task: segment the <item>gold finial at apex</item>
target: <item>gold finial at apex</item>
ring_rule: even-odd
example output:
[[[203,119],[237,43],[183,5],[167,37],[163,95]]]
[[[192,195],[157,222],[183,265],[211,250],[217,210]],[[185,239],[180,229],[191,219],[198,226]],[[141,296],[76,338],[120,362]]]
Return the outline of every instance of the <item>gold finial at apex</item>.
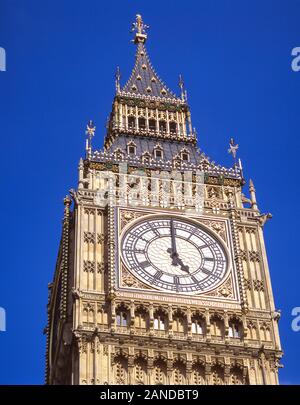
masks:
[[[90,139],[94,136],[96,128],[96,127],[93,122],[94,121],[90,120],[89,121],[86,128],[86,135],[88,135]]]
[[[136,22],[132,23],[131,33],[132,32],[136,31],[135,37],[133,41],[136,44],[140,42],[144,43],[145,42],[147,38],[147,34],[146,31],[149,27],[148,25],[144,24],[142,17],[140,14],[137,14],[136,17]]]

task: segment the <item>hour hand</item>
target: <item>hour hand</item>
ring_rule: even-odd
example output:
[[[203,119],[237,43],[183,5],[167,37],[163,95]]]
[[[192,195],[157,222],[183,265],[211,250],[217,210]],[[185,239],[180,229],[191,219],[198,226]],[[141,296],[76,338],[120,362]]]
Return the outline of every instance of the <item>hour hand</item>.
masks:
[[[170,256],[172,259],[172,265],[173,265],[177,266],[178,264],[178,256],[177,252],[174,252],[172,248],[168,248],[167,251],[169,254],[170,252]]]
[[[186,272],[189,273],[189,266],[184,265],[184,264],[181,259],[177,256],[177,263],[181,266],[181,270]]]

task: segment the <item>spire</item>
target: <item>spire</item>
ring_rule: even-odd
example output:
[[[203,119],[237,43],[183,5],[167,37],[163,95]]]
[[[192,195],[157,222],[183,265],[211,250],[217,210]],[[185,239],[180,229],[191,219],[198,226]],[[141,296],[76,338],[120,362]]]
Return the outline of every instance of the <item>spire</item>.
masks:
[[[120,91],[120,80],[121,76],[119,66],[118,66],[116,70],[115,77],[116,92],[119,93]]]
[[[178,84],[180,88],[181,92],[181,97],[182,101],[185,101],[186,99],[186,91],[184,89],[184,83],[182,75],[180,73],[179,78],[179,82]]]
[[[133,41],[137,46],[135,64],[129,79],[120,92],[130,93],[130,95],[146,96],[181,100],[172,92],[171,92],[157,74],[151,63],[145,47],[145,42],[147,38],[146,30],[150,26],[145,25],[139,13],[136,18],[136,22],[132,24],[132,32],[136,30],[135,36]]]
[[[256,191],[252,179],[250,179],[249,182],[249,188],[251,203],[251,208],[255,210],[259,210],[258,209],[256,197]]]

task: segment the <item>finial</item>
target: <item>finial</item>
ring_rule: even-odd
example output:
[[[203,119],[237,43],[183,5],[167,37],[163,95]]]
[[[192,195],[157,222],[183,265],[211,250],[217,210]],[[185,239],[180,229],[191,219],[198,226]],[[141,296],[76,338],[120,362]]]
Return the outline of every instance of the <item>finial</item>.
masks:
[[[132,23],[131,33],[132,32],[136,31],[135,37],[133,41],[136,44],[140,42],[144,44],[147,38],[146,30],[150,27],[144,23],[140,14],[137,14],[136,17],[136,22]]]
[[[95,134],[96,126],[94,124],[92,120],[89,120],[89,121],[86,128],[86,135],[88,135],[90,141],[90,143],[92,138]]]
[[[91,141],[93,137],[95,134],[96,127],[93,122],[94,121],[90,120],[89,121],[87,125],[86,130],[85,132],[88,137],[88,139],[86,139],[86,151],[88,157],[91,153]]]
[[[256,197],[256,192],[253,181],[250,178],[249,183],[249,190],[251,202],[251,208],[255,210],[258,210],[258,207]]]
[[[117,66],[116,73],[115,72],[115,76],[116,82],[115,80],[116,90],[117,94],[120,90],[120,78],[121,76],[119,66]]]
[[[179,83],[178,83],[181,90],[181,97],[182,101],[185,101],[186,93],[186,91],[184,91],[184,83],[182,75],[180,73],[179,78]]]
[[[235,142],[234,138],[230,138],[228,153],[232,154],[233,160],[234,158],[235,165],[236,163],[236,156],[239,145],[237,144],[235,144]]]

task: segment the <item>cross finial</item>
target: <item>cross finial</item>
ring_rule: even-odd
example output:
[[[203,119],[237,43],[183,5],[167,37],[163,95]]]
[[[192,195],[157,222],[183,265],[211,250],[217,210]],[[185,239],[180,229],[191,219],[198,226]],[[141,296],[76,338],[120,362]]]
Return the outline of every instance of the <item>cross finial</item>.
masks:
[[[147,34],[146,31],[149,27],[148,25],[144,24],[142,17],[140,14],[137,14],[136,17],[136,22],[132,23],[131,33],[132,32],[136,31],[136,32],[134,40],[134,44],[135,42],[136,44],[140,42],[144,43],[145,42],[147,38]]]
[[[90,120],[89,121],[86,128],[86,135],[88,135],[90,142],[95,133],[96,127],[93,122],[94,121]]]
[[[237,144],[235,144],[235,142],[234,138],[230,138],[228,153],[232,154],[235,164],[236,162],[236,156],[239,145]]]

